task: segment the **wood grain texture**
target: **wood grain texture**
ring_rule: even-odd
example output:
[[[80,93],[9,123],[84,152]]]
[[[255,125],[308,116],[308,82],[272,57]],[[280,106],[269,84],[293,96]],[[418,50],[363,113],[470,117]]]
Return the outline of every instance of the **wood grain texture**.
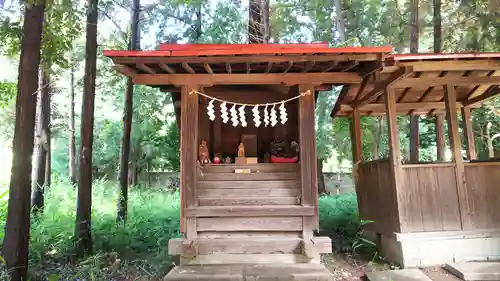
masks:
[[[290,196],[292,197],[248,197],[244,198],[238,197],[232,198],[224,197],[226,198],[214,197],[198,197],[200,207],[201,206],[223,206],[246,205],[300,205],[300,195],[296,197]]]
[[[302,234],[301,231],[247,231],[243,232],[239,231],[202,231],[198,233],[199,238],[221,239],[234,238],[244,239],[249,238],[298,238],[303,239],[301,238]]]
[[[269,180],[273,181],[282,180],[292,180],[300,178],[300,174],[292,172],[277,172],[275,173],[253,173],[247,174],[225,173],[204,173],[203,176],[198,176],[198,180],[209,181],[265,181]]]
[[[234,169],[250,169],[254,172],[263,173],[286,172],[291,172],[300,173],[300,164],[296,163],[282,163],[278,164],[264,163],[259,163],[257,164],[238,165],[234,164],[208,164],[203,166],[203,173],[234,173]]]
[[[477,165],[473,166],[465,166],[465,176],[467,183],[466,197],[469,201],[467,205],[469,209],[463,211],[470,214],[471,223],[463,226],[464,230],[500,228],[500,201],[499,191],[500,175],[500,166],[488,165],[482,166]]]
[[[234,218],[197,218],[197,230],[200,231],[298,231],[302,230],[302,217],[238,217]]]
[[[467,187],[465,179],[464,165],[461,152],[461,137],[459,131],[458,115],[455,109],[457,102],[455,87],[451,85],[445,85],[444,87],[448,129],[449,138],[452,154],[452,160],[455,164],[456,183],[458,194],[462,227],[465,225],[472,225],[470,214],[467,211],[471,209],[469,205],[470,201],[467,192]]]
[[[351,137],[352,147],[353,159],[353,163],[356,163],[361,160],[363,156],[362,145],[362,138],[361,127],[359,110],[354,110],[352,114],[352,116],[350,126]]]
[[[199,207],[187,208],[185,210],[185,216],[188,217],[254,217],[261,216],[265,217],[276,216],[314,216],[314,208],[311,206],[197,206]]]
[[[315,263],[319,264],[321,262],[318,259],[312,260],[308,258],[301,254],[230,254],[220,253],[222,254],[199,255],[193,259],[181,259],[181,264],[186,265],[194,265],[199,264],[203,265],[212,264],[219,264],[223,265],[234,264],[285,264],[310,263]]]
[[[402,233],[417,232],[460,230],[461,228],[460,217],[454,167],[447,166],[437,167],[439,166],[429,167],[415,167],[403,169],[402,178],[402,184],[398,188],[398,192],[402,201],[399,202],[402,214],[408,218],[408,222],[401,230]]]
[[[470,109],[469,107],[464,107],[461,109],[462,119],[464,127],[463,129],[466,146],[466,151],[468,160],[475,160],[477,157],[475,145],[473,129],[472,124],[472,119]]]
[[[238,198],[261,197],[299,197],[301,193],[300,189],[292,189],[286,188],[282,189],[276,188],[265,188],[258,187],[251,189],[253,188],[220,189],[198,189],[198,196],[201,198],[206,197],[210,197],[212,198],[217,197],[222,199],[225,198]]]
[[[289,180],[275,181],[269,180],[271,181],[198,181],[198,189],[225,189],[232,188],[230,189],[251,188],[260,187],[267,188],[290,189],[300,189],[300,180]]]

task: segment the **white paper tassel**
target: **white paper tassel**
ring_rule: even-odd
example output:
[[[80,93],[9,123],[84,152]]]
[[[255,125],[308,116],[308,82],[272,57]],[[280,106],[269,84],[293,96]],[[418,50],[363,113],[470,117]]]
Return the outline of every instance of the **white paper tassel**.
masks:
[[[255,124],[256,127],[259,127],[261,123],[259,113],[258,105],[256,105],[252,110],[254,118],[253,120]]]
[[[277,123],[277,116],[275,108],[275,104],[274,104],[271,110],[271,126],[274,127]]]
[[[245,113],[245,105],[241,106],[240,106],[238,111],[239,111],[240,122],[242,126],[243,127],[247,127],[247,125]]]
[[[220,105],[221,111],[221,116],[223,123],[227,123],[229,119],[226,105],[226,102],[224,102]]]
[[[268,112],[267,108],[268,110],[268,106],[267,103],[264,109],[264,120],[265,126],[266,128],[269,124],[269,116]]]
[[[212,99],[209,103],[207,107],[207,113],[209,117],[210,120],[213,121],[214,121],[216,117],[214,113],[215,113],[214,109],[214,105],[213,104],[215,100],[216,99]]]
[[[279,109],[280,110],[280,114],[281,124],[285,124],[287,121],[287,116],[286,109],[284,105],[284,103],[283,101]]]
[[[231,119],[233,127],[235,127],[239,124],[238,119],[236,108],[236,105],[233,105],[230,110],[231,115]]]

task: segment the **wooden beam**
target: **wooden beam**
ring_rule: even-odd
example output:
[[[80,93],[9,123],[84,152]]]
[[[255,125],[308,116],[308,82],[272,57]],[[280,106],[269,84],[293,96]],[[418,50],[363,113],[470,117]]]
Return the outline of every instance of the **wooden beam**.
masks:
[[[266,70],[265,73],[270,73],[273,66],[273,62],[269,61],[271,62],[268,62],[268,65]]]
[[[159,66],[162,69],[170,74],[175,74],[176,72],[175,70],[168,65],[164,63],[160,63]]]
[[[416,102],[411,103],[396,103],[397,112],[407,111],[414,110],[420,110],[441,109],[445,109],[445,102],[424,102],[420,103]],[[357,109],[364,111],[385,111],[385,105],[381,103],[373,104],[367,104]],[[347,105],[343,105],[341,108],[344,110],[350,111],[354,110],[352,106]],[[457,103],[457,110],[465,106],[460,103]]]
[[[292,61],[297,62],[303,62],[314,61],[318,62],[341,61],[375,61],[379,59],[379,54],[330,54],[326,55],[283,55],[279,56],[273,55],[256,56],[252,55],[238,56],[223,56],[201,57],[167,57],[163,56],[159,57],[114,57],[112,59],[115,64],[125,64],[146,63],[159,63],[161,62],[169,64],[192,63],[247,63],[245,62],[254,63],[271,62],[276,63],[280,63]]]
[[[344,85],[341,90],[338,97],[333,109],[331,113],[331,117],[334,118],[341,109],[343,101],[350,91],[351,85]]]
[[[466,148],[467,156],[469,160],[476,160],[477,156],[475,147],[475,143],[472,125],[472,121],[470,109],[469,107],[463,107],[461,110],[463,123],[464,127],[463,130],[466,143]]]
[[[246,72],[247,74],[251,72],[251,66],[249,62],[246,62]]]
[[[357,61],[349,61],[347,64],[340,69],[340,72],[346,72],[359,65],[359,62]]]
[[[354,165],[363,159],[362,142],[361,124],[360,115],[358,110],[354,110],[352,114],[350,125],[351,141],[352,145],[353,163]]]
[[[126,76],[130,77],[134,77],[137,73],[136,70],[125,65],[119,64],[115,65],[114,64],[114,69],[119,72]]]
[[[417,115],[413,116],[410,116],[410,120],[409,145],[410,163],[415,163],[419,162],[419,154],[420,142],[419,125],[420,117]]]
[[[402,185],[402,178],[401,157],[399,135],[397,125],[396,102],[396,94],[393,88],[384,88],[385,97],[386,115],[388,126],[389,153],[390,175],[390,183],[394,193],[394,197],[390,199],[398,203],[397,191]],[[400,207],[397,203],[398,209],[396,210],[395,219],[390,219],[394,225],[394,229],[399,232],[406,227],[405,219],[403,221],[404,213],[400,210],[404,210],[404,206]]]
[[[204,63],[204,68],[206,72],[210,74],[214,74],[214,73],[209,63]]]
[[[306,83],[317,84],[352,84],[361,82],[361,77],[356,73],[335,73],[333,76],[332,73],[289,73],[285,74],[277,73],[271,73],[269,74],[197,74],[193,75],[187,74],[158,74],[154,75],[146,74],[138,74],[133,77],[134,84],[139,85],[182,85],[188,81],[195,81],[201,85],[211,86],[214,85],[236,85],[255,84],[259,85],[270,84],[277,84],[294,85]]]
[[[458,116],[456,109],[455,111],[457,99],[455,89],[453,85],[445,85],[444,88],[445,93],[446,113],[448,125],[448,132],[452,155],[452,161],[455,165],[456,182],[460,214],[462,229],[465,225],[469,226],[471,225],[470,210],[468,204],[468,193],[466,189],[466,185],[464,165],[461,153],[461,139],[459,131]]]
[[[483,59],[485,60],[459,60],[437,61],[406,61],[396,62],[396,65],[401,66],[409,66],[413,67],[414,71],[464,71],[487,70],[500,70],[500,60]]]
[[[500,94],[500,87],[498,86],[493,86],[483,94],[479,96],[477,96],[473,98],[463,102],[464,106],[470,106],[480,102],[483,102],[490,99],[495,97]]]
[[[467,100],[470,99],[474,98],[480,95],[485,93],[491,86],[489,85],[478,85],[474,87],[473,87],[467,95]],[[491,71],[484,75],[488,77],[493,76],[500,76],[500,71]],[[474,73],[475,74],[478,72]]]
[[[294,62],[292,61],[288,61],[288,66],[284,71],[284,73],[288,73],[293,66]]]
[[[387,87],[391,86],[399,80],[410,74],[411,74],[412,70],[407,68],[401,68],[396,71],[392,73],[391,74],[387,80],[376,83],[376,84],[373,90],[366,94],[358,103],[354,105],[354,108],[357,108],[363,105],[370,103],[376,99],[381,95],[382,95]]]
[[[360,75],[364,77],[365,76],[367,76],[379,71],[382,70],[383,66],[381,61],[375,61],[377,62],[369,63],[369,65],[363,65],[363,69],[360,71]]]
[[[452,78],[446,77],[437,77],[429,78],[431,77],[417,78],[408,78],[402,79],[394,83],[391,87],[396,88],[416,88],[420,89],[424,88],[440,86],[449,85],[460,86],[483,85],[500,85],[500,76],[482,77],[450,77]]]
[[[156,74],[156,71],[155,71],[151,68],[145,65],[146,64],[141,64],[139,63],[135,65],[137,66],[136,67],[143,71],[148,73],[151,74]]]
[[[339,63],[339,61],[333,61],[322,71],[324,72],[328,72],[336,67]]]
[[[436,136],[437,156],[437,160],[440,161],[444,161],[445,159],[445,150],[444,129],[444,120],[445,118],[443,114],[437,114],[435,123],[436,127]]]
[[[309,61],[311,62],[307,62],[305,67],[302,72],[306,73],[307,72],[311,70],[314,66],[317,63],[314,61]]]
[[[257,205],[253,206],[200,206],[188,208],[185,209],[185,217],[243,217],[274,216],[315,216],[314,206],[303,206],[299,205],[293,206],[282,205],[268,206],[260,206]]]
[[[226,71],[230,74],[232,74],[232,69],[230,63],[226,63]]]
[[[299,122],[300,163],[301,169],[302,206],[314,206],[315,210],[315,214],[314,223],[310,221],[304,221],[306,229],[312,236],[313,226],[314,225],[318,228],[318,215],[317,208],[318,200],[317,177],[316,138],[314,137],[310,137],[315,135],[315,101],[314,96],[315,90],[313,85],[300,85],[298,91],[300,93],[309,92],[312,94],[301,96],[299,99],[299,110],[298,114]]]
[[[198,131],[198,114],[199,100],[198,95],[190,94],[191,90],[201,90],[199,86],[184,85],[182,88],[181,109],[181,160],[181,209],[184,215],[184,208],[190,208],[196,206],[197,195],[196,191],[197,187],[198,169],[197,171]],[[196,218],[188,218],[184,216],[186,220],[185,227],[186,238],[190,240],[197,239]]]
[[[191,74],[195,74],[195,71],[193,69],[188,63],[184,62],[183,61],[182,66],[184,69],[185,70],[189,73]]]
[[[364,76],[366,77],[363,77],[362,81],[359,87],[357,92],[353,103],[356,104],[359,100],[361,98],[361,94],[363,93],[365,89],[368,84],[368,82],[370,78],[369,76]]]

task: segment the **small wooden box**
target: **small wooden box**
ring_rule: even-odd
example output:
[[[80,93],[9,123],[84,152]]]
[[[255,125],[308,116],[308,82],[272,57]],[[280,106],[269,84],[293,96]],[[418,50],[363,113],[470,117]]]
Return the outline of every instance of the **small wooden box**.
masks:
[[[247,158],[245,157],[236,157],[235,160],[235,164],[239,165],[243,165],[247,164]]]
[[[256,157],[247,157],[246,160],[246,164],[257,164],[258,162],[258,158]]]

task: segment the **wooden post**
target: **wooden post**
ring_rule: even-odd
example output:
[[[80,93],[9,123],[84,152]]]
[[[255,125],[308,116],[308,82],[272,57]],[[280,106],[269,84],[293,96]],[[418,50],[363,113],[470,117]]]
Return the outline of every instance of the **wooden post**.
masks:
[[[475,146],[474,137],[472,126],[472,121],[470,109],[469,107],[463,107],[461,110],[464,128],[464,134],[466,142],[466,146],[467,156],[469,160],[474,160],[477,158]]]
[[[469,209],[467,205],[468,200],[467,195],[465,177],[464,166],[461,151],[461,140],[459,130],[456,95],[455,89],[453,85],[444,85],[445,99],[445,103],[448,126],[448,132],[452,154],[452,160],[455,164],[457,191],[460,209],[460,214],[462,226],[461,226],[463,230],[465,225],[470,225],[470,216],[466,213]]]
[[[198,180],[197,160],[198,142],[198,111],[199,105],[198,101],[199,97],[194,93],[189,93],[193,90],[199,90],[199,86],[195,85],[186,85],[182,86],[181,101],[181,162],[181,211],[181,221],[184,220],[184,209],[187,208],[197,206],[196,193],[196,188]],[[196,239],[197,235],[196,228],[196,217],[185,218],[185,223],[182,230],[185,234],[188,240]]]
[[[354,110],[352,114],[351,122],[350,123],[351,141],[352,145],[353,161],[353,165],[357,164],[358,162],[362,160],[363,153],[362,148],[362,138],[361,129],[360,118],[360,114],[358,110]]]
[[[444,129],[444,121],[445,117],[443,114],[440,114],[436,115],[436,122],[435,120],[436,128],[436,136],[437,156],[437,160],[440,161],[444,161],[445,159],[445,150]]]
[[[410,139],[409,143],[410,147],[409,146],[410,156],[410,161],[411,163],[415,163],[419,162],[419,116],[410,116]]]
[[[315,206],[315,217],[304,217],[303,230],[303,238],[308,239],[312,236],[313,226],[316,230],[319,225],[317,211],[318,190],[317,189],[317,171],[315,125],[315,99],[314,95],[315,91],[314,86],[310,85],[299,85],[299,93],[309,93],[299,98],[299,132],[300,154],[301,176],[302,198],[302,206]]]
[[[400,142],[398,132],[397,124],[396,101],[396,95],[394,89],[388,87],[385,91],[385,100],[388,128],[389,150],[390,174],[390,179],[393,186],[394,196],[393,200],[397,202],[398,208],[396,216],[397,220],[396,219],[392,220],[397,224],[393,227],[397,232],[401,232],[401,230],[405,227],[400,208],[397,194],[398,194],[397,190],[401,183],[401,159]]]

